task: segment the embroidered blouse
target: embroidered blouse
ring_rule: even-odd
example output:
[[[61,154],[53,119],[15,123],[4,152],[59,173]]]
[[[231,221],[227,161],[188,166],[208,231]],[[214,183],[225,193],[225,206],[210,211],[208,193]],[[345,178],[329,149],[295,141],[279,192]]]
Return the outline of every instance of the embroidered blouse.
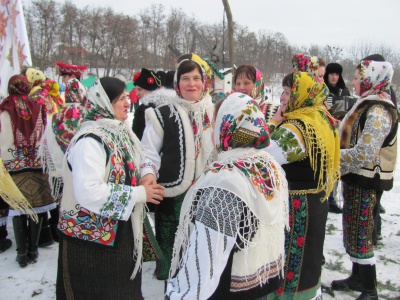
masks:
[[[376,105],[370,109],[366,119],[365,126],[355,146],[349,149],[341,149],[341,157],[340,161],[341,169],[341,176],[348,174],[365,166],[374,159],[374,158],[378,153],[384,141],[391,129],[391,125],[392,121],[390,112],[382,105]]]
[[[290,163],[301,160],[307,156],[307,152],[304,139],[301,133],[296,126],[290,123],[285,123],[275,129],[271,135],[270,140],[270,144],[265,150],[273,156],[281,166],[282,165]]]
[[[125,221],[129,219],[136,203],[145,203],[146,199],[146,193],[143,186],[134,187],[108,182],[104,182],[106,171],[105,165],[106,159],[106,154],[102,145],[92,138],[82,138],[70,151],[68,157],[68,161],[72,167],[74,175],[73,182],[76,200],[81,206],[102,217],[107,218],[111,218]],[[131,201],[119,201],[121,196],[115,197],[115,193],[126,193],[126,197]]]

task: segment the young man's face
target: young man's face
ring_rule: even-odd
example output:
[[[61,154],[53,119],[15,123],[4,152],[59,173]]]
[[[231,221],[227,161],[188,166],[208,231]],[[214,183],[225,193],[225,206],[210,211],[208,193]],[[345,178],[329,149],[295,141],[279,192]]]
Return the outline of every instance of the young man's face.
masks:
[[[330,85],[335,86],[337,85],[339,78],[340,77],[338,73],[331,73],[329,74],[328,75],[328,81]]]

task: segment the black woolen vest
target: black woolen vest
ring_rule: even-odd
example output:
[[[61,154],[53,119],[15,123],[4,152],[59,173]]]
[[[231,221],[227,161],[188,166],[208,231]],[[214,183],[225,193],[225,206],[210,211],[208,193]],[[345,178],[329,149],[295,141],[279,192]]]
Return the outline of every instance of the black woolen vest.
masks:
[[[185,166],[186,151],[184,130],[181,119],[175,107],[167,105],[156,108],[155,111],[158,119],[164,131],[164,135],[162,147],[160,152],[161,160],[161,165],[159,171],[158,183],[167,187],[173,187],[178,185],[182,182]],[[172,114],[171,113],[171,108],[173,109]]]

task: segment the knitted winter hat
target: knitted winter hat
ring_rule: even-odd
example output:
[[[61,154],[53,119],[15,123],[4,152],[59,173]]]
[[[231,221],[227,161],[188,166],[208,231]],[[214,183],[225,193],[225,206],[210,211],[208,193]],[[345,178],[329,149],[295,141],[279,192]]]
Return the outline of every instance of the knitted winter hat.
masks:
[[[138,86],[144,89],[149,91],[153,91],[159,88],[162,84],[161,78],[153,71],[142,67],[141,72],[136,73],[133,78],[133,79],[135,86]]]

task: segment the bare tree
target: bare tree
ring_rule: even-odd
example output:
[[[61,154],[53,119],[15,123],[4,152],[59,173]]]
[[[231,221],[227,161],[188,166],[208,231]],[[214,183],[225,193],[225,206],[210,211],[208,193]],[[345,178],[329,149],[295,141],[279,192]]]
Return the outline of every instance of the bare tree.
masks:
[[[31,15],[27,18],[28,24],[28,37],[31,49],[32,62],[34,66],[43,69],[53,64],[52,59],[56,48],[55,46],[59,40],[58,36],[59,28],[60,28],[59,23],[60,16],[59,11],[59,5],[56,1],[39,0],[37,1],[33,1],[26,14]]]
[[[343,53],[343,49],[341,47],[337,46],[332,46],[328,45],[325,47],[326,57],[326,61],[329,62],[339,62],[340,59]]]
[[[224,41],[224,35],[228,34],[229,48],[229,66],[247,63],[255,66],[261,70],[268,85],[276,85],[283,75],[291,71],[291,59],[296,52],[304,52],[324,58],[328,62],[339,62],[344,68],[344,76],[348,82],[351,80],[355,67],[363,57],[375,53],[382,54],[393,66],[395,70],[400,70],[400,52],[394,47],[383,44],[378,45],[365,41],[361,41],[347,48],[336,45],[319,46],[313,44],[299,48],[290,45],[284,34],[265,29],[254,32],[247,27],[234,23],[228,0],[223,0],[224,12],[228,20],[228,29],[224,30],[223,23],[203,24],[193,16],[188,16],[180,9],[172,9],[168,14],[161,4],[151,5],[136,17],[114,12],[111,8],[98,6],[80,9],[68,0],[61,4],[53,0],[33,0],[24,6],[28,36],[31,48],[33,66],[43,69],[54,64],[58,60],[87,65],[98,76],[109,75],[130,79],[134,72],[143,67],[163,70],[174,68],[175,58],[168,45],[182,53],[195,52],[203,57],[209,57],[213,53],[222,54],[221,42]],[[400,84],[400,72],[395,72],[392,83],[396,89]],[[204,43],[190,30],[193,24],[204,39]]]

